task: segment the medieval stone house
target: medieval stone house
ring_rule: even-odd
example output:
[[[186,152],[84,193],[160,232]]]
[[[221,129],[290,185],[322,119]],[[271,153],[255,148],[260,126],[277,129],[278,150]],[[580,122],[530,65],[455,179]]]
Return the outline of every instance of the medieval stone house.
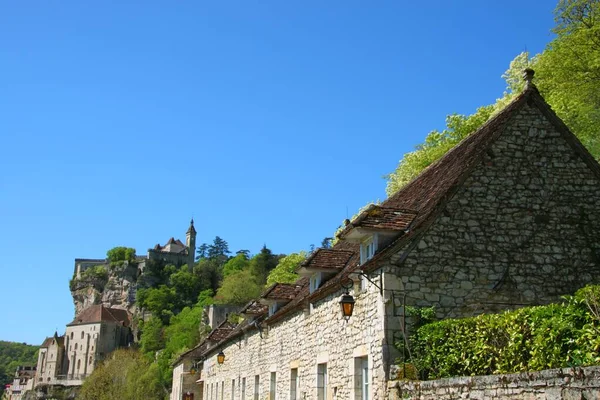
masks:
[[[75,386],[81,385],[83,380],[92,373],[96,365],[110,353],[118,348],[128,346],[132,341],[130,329],[130,318],[126,310],[103,307],[103,305],[92,305],[75,317],[73,321],[67,325],[65,335],[59,337],[57,333],[52,337],[46,339],[42,345],[38,354],[37,373],[35,386],[52,385]]]
[[[362,212],[354,221],[347,223],[333,249],[318,249],[297,269],[302,277],[295,285],[275,285],[242,311],[245,319],[217,343],[205,341],[177,361],[176,372],[188,382],[172,394],[172,399],[292,399],[382,399],[398,353],[393,343],[405,340],[405,306],[434,307],[438,318],[461,317],[531,305],[547,304],[589,283],[600,282],[600,166],[549,107],[531,81],[530,72],[526,89],[508,106],[389,199]],[[340,313],[340,298],[347,291],[355,301],[353,315],[346,321]]]

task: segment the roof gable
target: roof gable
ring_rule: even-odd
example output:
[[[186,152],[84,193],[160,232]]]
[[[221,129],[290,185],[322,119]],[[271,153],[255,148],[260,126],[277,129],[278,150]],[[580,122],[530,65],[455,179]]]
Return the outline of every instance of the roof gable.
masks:
[[[600,178],[600,166],[577,138],[556,115],[545,101],[533,84],[529,84],[526,89],[506,107],[476,131],[467,137],[445,154],[442,158],[431,165],[399,191],[382,203],[382,207],[402,209],[414,209],[417,214],[408,232],[401,232],[393,242],[377,254],[362,267],[366,270],[374,269],[378,260],[385,256],[389,249],[396,246],[400,243],[406,243],[431,222],[435,219],[437,213],[448,199],[452,197],[487,153],[496,140],[501,137],[512,118],[525,106],[536,107],[556,129],[573,150],[585,163],[589,167],[593,174]]]
[[[125,326],[129,326],[130,321],[128,312],[125,310],[104,307],[103,305],[92,305],[84,310],[70,323],[66,326],[71,326],[83,324],[106,322],[113,322]]]

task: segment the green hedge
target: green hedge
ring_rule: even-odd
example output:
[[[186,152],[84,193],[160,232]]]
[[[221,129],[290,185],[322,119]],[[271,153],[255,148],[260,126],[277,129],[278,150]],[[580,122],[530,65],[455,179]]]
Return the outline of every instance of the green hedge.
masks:
[[[573,296],[565,297],[565,301],[561,304],[525,308],[500,314],[483,315],[471,318],[445,320],[424,325],[418,329],[411,339],[412,357],[411,364],[416,367],[422,379],[435,379],[443,377],[511,373],[600,363],[600,286],[589,286],[580,290]]]

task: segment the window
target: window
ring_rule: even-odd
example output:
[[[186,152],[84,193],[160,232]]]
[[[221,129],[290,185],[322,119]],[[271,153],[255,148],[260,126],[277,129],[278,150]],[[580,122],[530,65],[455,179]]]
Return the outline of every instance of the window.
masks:
[[[276,372],[271,372],[270,377],[270,385],[269,400],[276,400]]]
[[[327,400],[327,385],[328,381],[327,374],[327,363],[318,364],[317,369],[317,400]]]
[[[369,382],[368,357],[361,357],[359,358],[355,358],[354,366],[355,366],[354,382],[355,388],[355,400],[369,400]]]
[[[277,303],[273,303],[269,305],[269,316],[273,315],[277,310]]]
[[[241,382],[241,400],[245,400],[246,394],[246,378],[244,377]]]
[[[298,369],[294,368],[295,369],[291,369],[290,388],[290,400],[298,400]]]
[[[76,342],[74,347],[75,351],[78,349],[78,345]]]
[[[254,389],[254,400],[259,400],[259,388],[260,380],[259,375],[257,375],[255,376]]]
[[[84,339],[84,335],[85,335],[83,331],[81,333],[81,339]]]
[[[73,339],[74,335],[73,331],[72,333],[71,331],[70,337],[71,341]]]
[[[222,381],[221,384],[221,399],[224,400],[224,381]]]
[[[373,236],[366,240],[361,243],[360,251],[361,263],[361,264],[365,264],[364,263],[372,258],[375,252],[376,246],[376,238],[377,237]]]
[[[79,371],[81,366],[81,360],[80,358],[77,362],[77,371]]]
[[[318,289],[321,283],[321,273],[314,273],[310,278],[310,293],[312,293]]]
[[[234,400],[235,388],[235,379],[232,379],[231,384],[231,400]]]

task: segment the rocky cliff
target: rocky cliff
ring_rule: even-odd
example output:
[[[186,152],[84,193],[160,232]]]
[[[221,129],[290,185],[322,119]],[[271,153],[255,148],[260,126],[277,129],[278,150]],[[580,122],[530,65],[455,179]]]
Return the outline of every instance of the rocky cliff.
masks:
[[[75,277],[70,281],[70,287],[76,315],[91,305],[102,304],[108,307],[124,309],[129,310],[132,314],[135,313],[135,298],[137,286],[136,284],[140,265],[136,262],[129,262],[125,261],[121,263],[116,263],[99,265],[88,269],[81,274],[79,278]]]

